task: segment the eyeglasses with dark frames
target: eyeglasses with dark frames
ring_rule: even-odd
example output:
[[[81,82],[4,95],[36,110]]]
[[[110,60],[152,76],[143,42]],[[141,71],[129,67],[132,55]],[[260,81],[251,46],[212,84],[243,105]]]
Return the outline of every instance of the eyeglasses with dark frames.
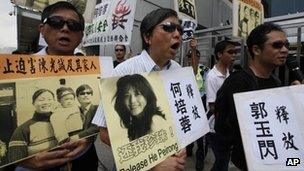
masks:
[[[79,22],[72,19],[65,20],[63,17],[57,16],[52,16],[45,19],[44,18],[43,24],[47,24],[53,28],[58,29],[62,29],[64,26],[66,24],[70,31],[79,32],[77,31],[82,31],[84,30],[84,26],[80,23]]]
[[[182,36],[183,32],[183,27],[182,29],[181,25],[173,23],[174,22],[166,22],[159,25],[163,28],[164,31],[171,33],[175,31],[175,30],[179,30],[178,31]]]

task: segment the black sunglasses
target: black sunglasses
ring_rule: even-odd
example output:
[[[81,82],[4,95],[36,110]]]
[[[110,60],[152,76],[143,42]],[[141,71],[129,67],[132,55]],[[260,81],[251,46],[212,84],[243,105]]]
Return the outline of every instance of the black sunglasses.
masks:
[[[159,25],[163,28],[164,31],[171,33],[173,32],[177,29],[180,34],[182,35],[183,33],[183,28],[178,24],[177,24],[170,22],[166,22]]]
[[[83,95],[87,94],[88,95],[92,95],[94,93],[90,92],[80,92],[79,95]]]
[[[271,44],[273,48],[277,49],[281,49],[284,45],[288,50],[290,46],[290,43],[287,41],[274,41],[276,42],[272,42],[272,44]]]
[[[74,32],[82,31],[84,30],[84,26],[80,23],[76,21],[71,19],[66,20],[65,21],[63,17],[57,16],[54,16],[46,18],[43,22],[43,24],[47,24],[52,27],[56,29],[59,29],[63,28],[65,24],[67,24],[67,28],[68,27],[70,31],[76,31]]]
[[[124,49],[115,49],[116,53],[118,51],[124,51]]]

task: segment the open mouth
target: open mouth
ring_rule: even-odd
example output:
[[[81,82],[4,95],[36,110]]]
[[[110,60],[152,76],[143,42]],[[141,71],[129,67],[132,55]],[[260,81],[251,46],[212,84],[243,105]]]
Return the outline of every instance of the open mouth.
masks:
[[[61,43],[66,44],[71,42],[71,40],[69,38],[65,37],[61,37],[59,40]]]
[[[180,43],[176,42],[178,43],[174,43],[171,47],[171,49],[178,50],[180,46]]]

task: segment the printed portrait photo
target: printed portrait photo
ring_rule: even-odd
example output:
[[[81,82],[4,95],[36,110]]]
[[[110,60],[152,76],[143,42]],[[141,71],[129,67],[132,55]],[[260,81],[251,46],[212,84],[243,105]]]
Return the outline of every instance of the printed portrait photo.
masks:
[[[39,152],[50,150],[66,142],[88,137],[96,134],[100,130],[97,126],[91,123],[100,102],[99,81],[96,76],[69,76],[71,77],[49,77],[41,79],[31,79],[7,83],[0,83],[0,109],[2,116],[0,125],[0,146],[1,166],[24,159]],[[85,77],[85,83],[83,77]]]
[[[245,38],[248,37],[249,34],[254,28],[262,23],[262,20],[263,16],[262,11],[261,11],[256,8],[255,8],[248,4],[241,2],[239,2],[238,15],[238,36],[241,37]]]
[[[112,114],[109,119],[107,117],[107,122],[113,122],[113,125],[119,125],[113,135],[118,135],[125,141],[132,141],[145,135],[161,129],[166,129],[166,122],[172,122],[170,115],[170,110],[168,106],[167,98],[165,92],[157,75],[149,75],[149,77],[138,74],[133,75],[128,75],[117,78],[105,79],[101,82],[106,87],[111,87],[113,88],[101,88],[102,96],[104,97],[105,106],[103,107],[112,112]]]

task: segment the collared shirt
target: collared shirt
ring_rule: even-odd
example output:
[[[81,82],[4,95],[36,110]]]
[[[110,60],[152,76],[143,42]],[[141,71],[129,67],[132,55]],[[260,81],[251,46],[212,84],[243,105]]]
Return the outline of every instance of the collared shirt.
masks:
[[[215,64],[212,69],[208,72],[206,79],[206,94],[207,110],[209,110],[209,104],[207,103],[211,103],[215,102],[216,98],[217,91],[219,90],[225,80],[229,75],[229,71],[227,68],[226,75],[223,75],[217,68]],[[215,132],[214,128],[215,120],[214,115],[213,114],[208,120],[209,122],[210,132]]]
[[[125,61],[117,66],[114,70],[112,76],[119,76],[131,74],[138,74],[148,72],[164,70],[169,70],[181,68],[181,67],[177,62],[173,60],[169,60],[166,66],[161,69],[153,60],[145,50],[143,50],[141,54]],[[99,126],[103,127],[107,127],[103,109],[100,104],[95,115],[92,122],[93,123]]]
[[[48,48],[46,47],[43,48],[38,52],[33,55],[48,55],[46,49]]]
[[[38,52],[33,55],[48,55],[47,51],[47,47],[42,48],[39,52]]]
[[[206,80],[206,92],[207,100],[206,98],[207,104],[215,102],[216,98],[216,94],[219,89],[223,83],[225,79],[229,76],[229,71],[227,68],[226,75],[223,75],[216,67],[216,65],[214,65],[212,69],[211,69],[207,75]]]
[[[91,104],[87,105],[87,106],[83,108],[84,107],[81,107],[81,111],[82,115],[81,115],[83,122],[85,119],[85,117],[87,113],[92,105],[93,104]]]
[[[138,74],[146,72],[157,71],[172,69],[176,69],[181,67],[176,61],[172,60],[169,61],[166,66],[165,66],[161,69],[153,60],[145,50],[143,50],[141,54],[125,61],[116,67],[114,70],[113,76],[120,76],[130,74]]]

